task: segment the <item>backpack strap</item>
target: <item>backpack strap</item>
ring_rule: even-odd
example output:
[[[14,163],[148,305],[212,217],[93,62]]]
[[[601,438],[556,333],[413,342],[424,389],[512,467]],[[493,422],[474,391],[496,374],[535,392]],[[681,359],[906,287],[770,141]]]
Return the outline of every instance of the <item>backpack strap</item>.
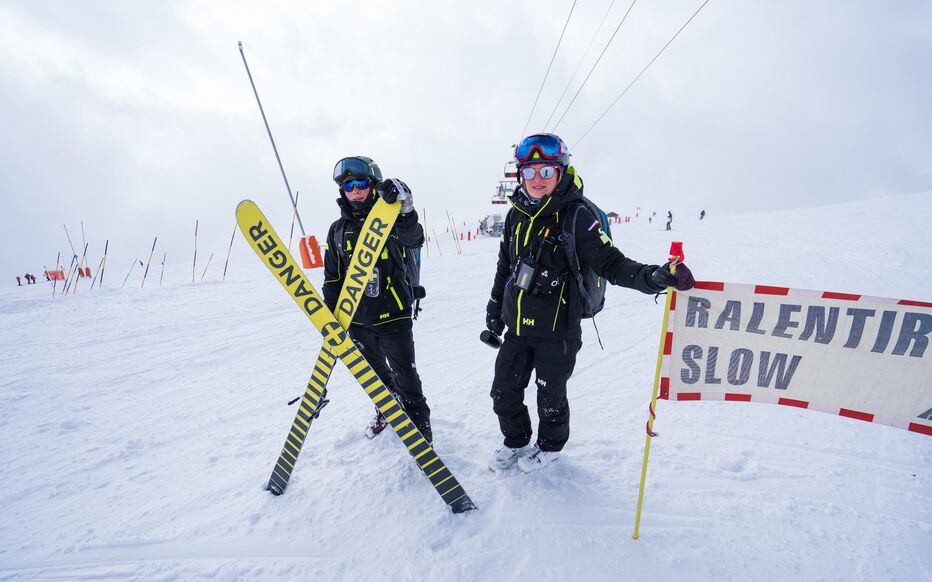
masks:
[[[564,223],[563,231],[565,238],[566,252],[571,273],[577,284],[578,289],[586,302],[590,302],[590,296],[584,284],[584,280],[577,251],[575,231],[579,213],[584,204],[580,203],[573,206]]]

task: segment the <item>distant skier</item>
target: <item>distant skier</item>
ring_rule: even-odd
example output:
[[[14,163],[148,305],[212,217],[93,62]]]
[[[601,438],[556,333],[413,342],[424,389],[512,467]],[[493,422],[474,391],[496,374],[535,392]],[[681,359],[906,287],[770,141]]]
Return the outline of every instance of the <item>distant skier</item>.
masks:
[[[400,214],[365,291],[349,330],[350,335],[378,376],[399,398],[401,404],[414,424],[428,441],[432,441],[430,414],[416,367],[412,317],[414,313],[413,304],[423,296],[422,288],[411,285],[406,265],[400,259],[424,245],[424,233],[415,210],[411,192],[403,182],[392,180],[383,181],[381,171],[376,163],[365,156],[342,158],[334,167],[333,178],[339,187],[340,197],[336,200],[342,215],[329,229],[324,260],[323,297],[328,308],[334,312],[361,227],[379,196],[390,202],[401,201]],[[371,439],[385,428],[386,422],[377,408],[375,416],[365,431]]]
[[[706,213],[704,209],[700,211],[700,221],[704,219]]]
[[[666,230],[668,231],[672,229],[672,222],[673,218],[672,211],[668,211],[667,216]]]
[[[21,286],[21,278],[20,276],[16,276],[16,278],[18,286]]]
[[[644,265],[624,256],[612,243],[596,216],[583,201],[583,182],[569,163],[570,154],[564,141],[554,134],[537,134],[524,138],[514,150],[520,182],[510,200],[512,207],[506,215],[491,296],[487,306],[486,325],[489,331],[499,337],[507,327],[495,364],[494,377],[490,393],[504,441],[488,461],[491,471],[504,470],[517,463],[522,472],[537,471],[557,459],[569,438],[570,413],[566,385],[574,369],[577,354],[582,344],[580,323],[585,303],[570,263],[565,237],[574,232],[574,244],[583,272],[595,271],[610,283],[654,295],[670,286],[685,290],[694,286],[691,272],[682,264],[673,276],[666,266]],[[536,443],[528,448],[534,430],[523,398],[532,372],[536,371],[536,386],[539,421]],[[576,222],[568,225],[571,216]]]

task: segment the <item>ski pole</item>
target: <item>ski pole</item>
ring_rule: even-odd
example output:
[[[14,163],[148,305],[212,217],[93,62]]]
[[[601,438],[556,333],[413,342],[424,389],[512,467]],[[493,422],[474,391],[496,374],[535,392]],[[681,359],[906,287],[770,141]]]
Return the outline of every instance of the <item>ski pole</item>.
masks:
[[[154,240],[150,254],[147,261],[145,270],[143,278],[140,287],[143,288],[147,275],[156,244],[157,240],[157,235]]]
[[[266,129],[288,193],[290,201],[296,215],[302,237],[306,237],[306,233],[300,215],[297,211],[297,204],[295,196],[293,195],[288,181],[274,140],[252,76],[244,54],[242,42],[238,40],[238,48],[259,108]]]
[[[233,233],[228,250],[228,254],[226,259],[223,272],[222,281],[225,281],[225,278],[230,257],[232,249],[233,240],[234,240],[237,228],[237,226],[235,223]]]
[[[162,286],[162,282],[164,275],[164,271],[167,254],[167,252],[166,251],[163,255],[163,260],[161,266],[162,266],[160,278],[160,287]]]

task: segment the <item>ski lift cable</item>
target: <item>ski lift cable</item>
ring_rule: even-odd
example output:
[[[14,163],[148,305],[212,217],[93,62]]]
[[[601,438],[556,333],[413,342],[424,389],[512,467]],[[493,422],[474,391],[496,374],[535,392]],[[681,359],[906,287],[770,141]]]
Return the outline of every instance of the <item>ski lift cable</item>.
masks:
[[[536,97],[530,113],[519,140],[524,137],[541,95],[542,91],[550,72],[557,53],[560,46],[569,22],[575,7],[577,0],[574,0],[566,20],[564,26],[548,67]]]
[[[608,8],[605,12],[595,32],[589,42],[573,73],[564,88],[559,98],[555,104],[551,113],[544,125],[544,132],[550,123],[563,100],[568,90],[575,79],[577,74],[603,26],[616,0],[611,0]]]
[[[574,149],[608,113],[627,92],[657,59],[664,51],[697,15],[710,0],[705,0],[692,15],[649,62],[641,71],[625,88],[576,142],[573,147]]]
[[[590,69],[588,74],[567,106],[560,118],[551,131],[555,131],[567,114],[599,63],[615,37],[626,20],[637,0],[632,0],[631,4],[608,41],[597,59]]]

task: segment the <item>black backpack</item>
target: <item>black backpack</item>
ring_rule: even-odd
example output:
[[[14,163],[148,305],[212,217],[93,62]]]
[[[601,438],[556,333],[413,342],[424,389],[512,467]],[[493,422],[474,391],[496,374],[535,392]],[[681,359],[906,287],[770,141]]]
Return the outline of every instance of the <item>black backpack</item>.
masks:
[[[611,233],[607,216],[597,205],[584,196],[580,202],[573,205],[565,220],[563,230],[565,237],[566,251],[571,273],[576,282],[582,298],[582,318],[592,318],[604,308],[606,285],[602,277],[587,265],[581,265],[577,252],[575,230],[579,213],[582,208],[587,208],[600,223],[603,231],[611,241]]]

